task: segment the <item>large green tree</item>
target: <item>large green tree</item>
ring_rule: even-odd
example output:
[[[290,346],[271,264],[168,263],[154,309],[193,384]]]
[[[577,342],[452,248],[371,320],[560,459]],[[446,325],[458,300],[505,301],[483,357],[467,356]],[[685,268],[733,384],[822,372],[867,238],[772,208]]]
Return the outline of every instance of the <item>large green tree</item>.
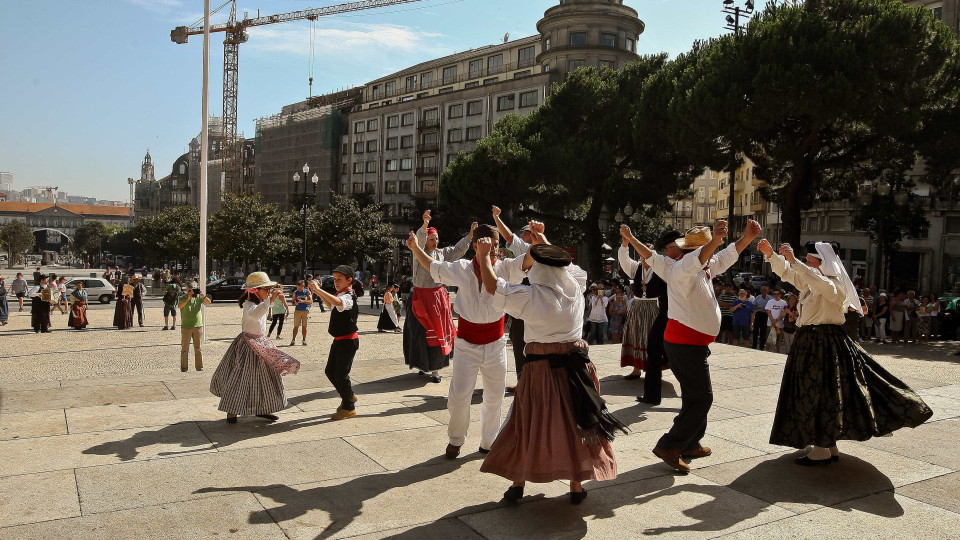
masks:
[[[383,222],[382,210],[378,204],[371,204],[361,207],[356,200],[350,197],[334,195],[330,206],[309,216],[308,235],[308,247],[312,258],[338,264],[347,264],[356,265],[363,262],[375,262],[383,260],[388,252],[398,243],[392,235],[392,225]]]
[[[34,247],[35,243],[35,238],[31,229],[22,221],[15,220],[0,228],[0,237],[8,253],[8,268],[12,268],[24,260],[23,254]]]
[[[273,263],[282,258],[287,258],[296,245],[290,234],[290,222],[293,216],[289,213],[281,212],[276,204],[264,203],[259,193],[254,195],[242,196],[227,194],[221,204],[220,209],[212,214],[209,222],[208,241],[210,256],[215,259],[243,263]]]
[[[140,219],[134,228],[133,234],[145,252],[146,257],[155,262],[178,261],[188,261],[199,256],[199,226],[200,222],[199,209],[193,206],[184,205],[166,209],[157,215]]]
[[[702,140],[716,141],[718,151],[742,152],[756,164],[756,176],[768,181],[767,196],[781,206],[783,239],[799,244],[802,210],[810,206],[817,195],[834,191],[854,192],[857,179],[875,177],[887,170],[902,176],[922,150],[921,142],[933,138],[931,131],[956,139],[960,125],[942,120],[956,116],[955,99],[960,87],[960,58],[956,35],[924,9],[893,0],[809,0],[798,6],[769,4],[740,36],[728,36],[703,44],[698,65],[699,78],[680,98],[677,108],[687,119],[686,132]],[[953,167],[957,164],[955,149],[950,156]]]
[[[104,241],[109,235],[107,228],[101,221],[91,221],[83,224],[75,230],[72,245],[75,252],[88,260],[102,251],[104,247]]]

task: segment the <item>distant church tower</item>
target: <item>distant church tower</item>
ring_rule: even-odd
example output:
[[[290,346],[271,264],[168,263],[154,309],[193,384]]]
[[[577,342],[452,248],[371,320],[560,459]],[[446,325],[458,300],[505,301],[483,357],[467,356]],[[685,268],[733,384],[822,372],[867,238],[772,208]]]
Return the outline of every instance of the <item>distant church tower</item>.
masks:
[[[151,183],[155,182],[154,166],[148,149],[141,167],[141,176],[140,183]]]

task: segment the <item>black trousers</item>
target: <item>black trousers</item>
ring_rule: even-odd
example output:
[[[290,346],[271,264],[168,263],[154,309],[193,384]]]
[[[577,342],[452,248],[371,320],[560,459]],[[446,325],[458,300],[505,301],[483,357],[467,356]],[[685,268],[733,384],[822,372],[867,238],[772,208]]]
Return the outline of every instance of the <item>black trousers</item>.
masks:
[[[359,347],[359,339],[334,340],[331,346],[325,371],[327,377],[336,389],[342,400],[341,407],[345,410],[354,410],[355,406],[353,399],[352,385],[349,376],[355,355]]]
[[[752,333],[752,343],[751,345],[753,349],[764,349],[770,329],[767,325],[768,317],[766,311],[760,311],[755,313],[754,318],[754,325]]]
[[[144,311],[143,298],[134,298],[132,301],[133,309],[135,309],[137,314],[138,320],[138,325],[143,325],[144,321],[144,316],[143,318]]]
[[[707,417],[713,401],[712,387],[707,359],[711,353],[708,346],[687,345],[665,342],[664,346],[669,360],[670,366],[681,387],[681,410],[675,419],[672,428],[659,439],[658,446],[665,449],[680,450],[688,450],[698,448],[707,428]]]
[[[283,312],[279,314],[273,314],[271,323],[268,334],[272,334],[275,327],[277,328],[277,337],[279,338],[286,316]]]
[[[519,319],[513,318],[508,335],[513,347],[513,354],[515,362],[516,372],[518,380],[522,370],[523,366],[526,362],[526,358],[524,352],[525,343],[524,338],[524,321]]]
[[[664,341],[663,337],[668,319],[663,311],[663,315],[655,319],[649,334],[647,347],[648,351],[648,360],[645,365],[644,398],[655,401],[661,400],[662,366],[668,363],[665,357]]]

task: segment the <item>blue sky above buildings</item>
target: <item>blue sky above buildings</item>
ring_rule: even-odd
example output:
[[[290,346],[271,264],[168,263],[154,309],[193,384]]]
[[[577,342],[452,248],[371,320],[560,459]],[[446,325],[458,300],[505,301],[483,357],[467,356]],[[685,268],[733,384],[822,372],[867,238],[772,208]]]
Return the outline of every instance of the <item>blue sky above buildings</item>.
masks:
[[[164,176],[200,129],[202,36],[193,36],[187,45],[172,44],[168,34],[175,25],[188,25],[202,17],[203,0],[46,0],[40,1],[0,0],[0,170],[14,172],[18,190],[31,185],[56,185],[71,194],[127,201],[127,177],[139,177],[140,162],[148,147],[155,162],[157,179]],[[557,0],[426,0],[417,3],[318,19],[314,28],[313,94],[361,84],[419,62],[500,41],[506,32],[513,39],[536,34],[535,22]],[[311,23],[305,21],[251,28],[249,41],[240,47],[238,130],[252,137],[256,118],[278,113],[282,106],[308,97]],[[647,26],[637,45],[641,54],[665,51],[672,56],[688,50],[694,41],[724,33],[721,0],[627,0]],[[340,3],[346,0],[239,0],[238,15],[273,14]],[[211,36],[210,112],[219,116],[221,109],[222,33]],[[226,8],[212,20],[225,21]],[[212,9],[224,0],[211,0]]]

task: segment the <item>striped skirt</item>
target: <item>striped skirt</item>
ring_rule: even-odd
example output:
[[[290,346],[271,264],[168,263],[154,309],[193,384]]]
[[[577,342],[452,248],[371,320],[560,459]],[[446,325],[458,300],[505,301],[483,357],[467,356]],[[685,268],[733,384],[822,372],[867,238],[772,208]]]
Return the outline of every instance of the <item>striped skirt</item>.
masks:
[[[232,343],[224,355],[211,380],[210,390],[213,395],[221,398],[218,410],[236,415],[260,415],[273,413],[284,409],[287,405],[281,373],[259,355],[250,344],[245,334],[241,333]]]
[[[655,298],[635,298],[631,304],[624,324],[621,351],[621,367],[634,367],[640,369],[645,369],[645,365],[648,358],[648,342],[649,334],[654,322],[659,314],[659,301]]]

